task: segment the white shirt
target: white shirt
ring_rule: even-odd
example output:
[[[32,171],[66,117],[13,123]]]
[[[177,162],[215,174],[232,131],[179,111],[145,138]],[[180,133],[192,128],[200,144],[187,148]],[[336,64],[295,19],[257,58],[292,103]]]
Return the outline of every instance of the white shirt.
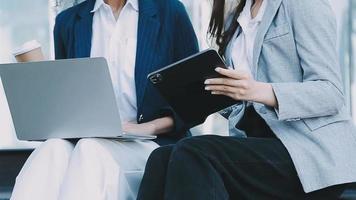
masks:
[[[136,122],[137,108],[136,90],[135,81],[135,67],[136,57],[137,39],[138,19],[139,15],[138,10],[138,0],[127,0],[126,4],[121,11],[117,21],[115,18],[111,7],[102,0],[96,0],[94,8],[92,11],[94,13],[92,29],[93,29],[92,40],[91,57],[104,57],[107,59],[115,93],[117,102],[119,109],[122,122]]]
[[[239,35],[236,35],[239,33],[235,33],[235,38],[232,42],[231,57],[234,69],[244,70],[250,73],[253,66],[253,54],[256,36],[258,32],[267,4],[267,0],[263,0],[262,4],[260,8],[256,17],[252,19],[251,13],[252,1],[254,0],[246,0],[246,4],[237,21],[240,23],[241,31]]]

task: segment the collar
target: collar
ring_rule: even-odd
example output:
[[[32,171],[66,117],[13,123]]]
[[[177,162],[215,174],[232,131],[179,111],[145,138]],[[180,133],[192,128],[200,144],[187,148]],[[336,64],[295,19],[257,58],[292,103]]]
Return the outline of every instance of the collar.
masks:
[[[95,3],[93,10],[90,12],[93,13],[95,12],[105,4],[104,0],[96,0]]]
[[[93,10],[90,12],[92,13],[96,12],[99,9],[105,4],[107,4],[103,1],[105,0],[96,0]],[[139,10],[138,1],[139,0],[127,0],[126,3],[127,5],[131,5],[137,12]]]
[[[139,9],[138,0],[127,0],[126,4],[131,5],[134,10],[139,11]]]
[[[241,13],[239,18],[237,19],[240,24],[244,24],[250,22],[254,23],[258,23],[262,22],[263,17],[267,6],[267,1],[269,0],[263,0],[262,4],[260,8],[256,17],[252,19],[251,12],[252,2],[254,0],[246,0],[246,3],[242,12]]]

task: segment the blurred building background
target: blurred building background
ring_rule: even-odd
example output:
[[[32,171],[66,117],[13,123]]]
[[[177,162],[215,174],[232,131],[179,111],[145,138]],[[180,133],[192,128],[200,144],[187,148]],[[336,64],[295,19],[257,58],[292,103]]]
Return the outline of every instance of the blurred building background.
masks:
[[[38,40],[42,45],[44,53],[49,59],[53,59],[53,39],[52,32],[55,15],[60,11],[73,5],[73,2],[78,4],[81,0],[15,0],[0,0],[0,63],[7,63],[15,61],[11,53],[12,50],[27,41],[34,39]],[[354,61],[356,42],[356,34],[355,30],[356,22],[356,0],[331,0],[338,21],[339,31],[339,43],[338,47],[340,55],[340,61],[345,83],[345,93],[347,97],[347,103],[351,111],[356,115],[356,93]],[[192,21],[198,37],[201,49],[209,48],[209,43],[206,34],[208,24],[211,10],[211,0],[182,0],[186,7]],[[29,148],[36,146],[36,143],[20,142],[16,139],[11,119],[3,89],[0,81],[0,149]],[[216,115],[210,117],[204,125],[194,129],[194,134],[207,133],[211,133],[226,134],[227,130],[226,122]]]

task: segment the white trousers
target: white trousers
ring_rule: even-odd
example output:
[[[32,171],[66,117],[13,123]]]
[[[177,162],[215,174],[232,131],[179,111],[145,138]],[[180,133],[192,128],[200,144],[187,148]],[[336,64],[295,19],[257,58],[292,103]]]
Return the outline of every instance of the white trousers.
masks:
[[[159,146],[151,141],[120,141],[104,139],[81,139],[76,145],[68,141],[60,139],[53,139],[45,142],[34,151],[26,162],[18,176],[16,182],[12,195],[11,200],[132,200],[136,199],[137,194],[147,160],[151,152]]]

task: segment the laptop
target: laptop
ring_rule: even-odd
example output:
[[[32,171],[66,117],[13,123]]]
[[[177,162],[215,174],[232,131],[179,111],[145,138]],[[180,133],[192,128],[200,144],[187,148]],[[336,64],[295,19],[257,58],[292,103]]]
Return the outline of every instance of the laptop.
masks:
[[[35,141],[41,141],[53,138],[73,139],[80,138],[93,138],[136,139],[155,139],[155,136],[124,133],[122,129],[119,111],[115,96],[107,63],[104,58],[85,58],[81,59],[75,59],[22,63],[0,65],[0,75],[8,102],[18,140]]]
[[[185,123],[190,128],[200,124],[204,122],[208,116],[223,109],[238,103],[239,102],[229,97],[223,96],[212,95],[211,92],[205,90],[205,80],[211,78],[223,77],[215,71],[216,67],[228,68],[227,67],[224,61],[214,49],[208,49],[203,51],[165,67],[149,74],[148,79]]]

